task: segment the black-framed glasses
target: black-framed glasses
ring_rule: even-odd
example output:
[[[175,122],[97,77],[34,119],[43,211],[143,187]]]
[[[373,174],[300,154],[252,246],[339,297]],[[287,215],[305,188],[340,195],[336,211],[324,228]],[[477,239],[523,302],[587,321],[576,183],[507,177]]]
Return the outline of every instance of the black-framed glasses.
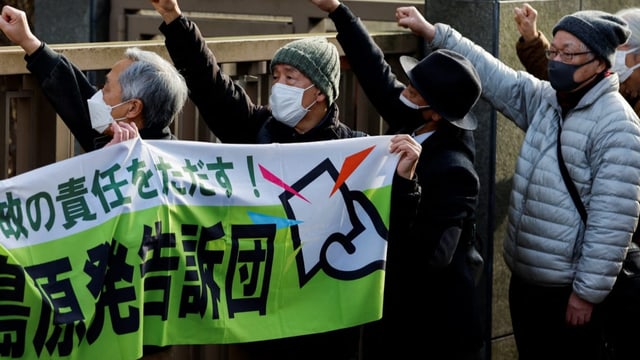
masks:
[[[554,49],[548,49],[546,50],[545,51],[545,55],[547,59],[552,60],[557,56],[559,55],[561,60],[564,62],[571,62],[575,56],[577,56],[592,53],[592,51],[576,52],[570,53],[572,52],[566,52]]]

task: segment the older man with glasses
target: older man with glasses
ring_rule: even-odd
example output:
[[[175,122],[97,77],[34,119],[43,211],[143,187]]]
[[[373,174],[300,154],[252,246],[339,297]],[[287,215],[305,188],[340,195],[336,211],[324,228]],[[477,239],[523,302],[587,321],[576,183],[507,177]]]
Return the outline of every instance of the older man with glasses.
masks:
[[[543,81],[525,72],[514,70],[446,24],[431,24],[413,7],[400,7],[396,14],[398,23],[426,39],[430,47],[454,50],[465,56],[475,65],[481,79],[484,98],[525,132],[514,175],[503,256],[512,274],[509,292],[509,303],[519,359],[600,359],[604,347],[601,338],[601,325],[598,320],[599,306],[613,288],[638,220],[640,195],[640,129],[638,117],[618,91],[618,79],[610,73],[616,48],[627,41],[630,32],[626,22],[619,17],[602,11],[580,11],[563,17],[553,28],[553,39],[547,52],[549,81]],[[569,191],[573,186],[576,190],[574,199]],[[560,170],[563,163],[567,171]]]

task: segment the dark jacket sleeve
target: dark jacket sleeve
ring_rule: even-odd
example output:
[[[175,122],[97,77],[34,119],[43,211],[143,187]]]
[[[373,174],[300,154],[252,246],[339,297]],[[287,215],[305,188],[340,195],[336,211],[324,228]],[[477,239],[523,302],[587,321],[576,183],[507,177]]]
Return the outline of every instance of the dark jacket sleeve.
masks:
[[[372,39],[363,23],[356,17],[346,5],[342,4],[329,15],[338,30],[337,38],[353,71],[369,100],[386,122],[393,128],[397,129],[406,125],[393,123],[404,119],[411,118],[410,109],[402,104],[398,98],[406,86],[398,80],[391,67],[385,59],[383,51],[379,47]],[[397,102],[391,99],[398,99]]]
[[[535,39],[530,41],[525,41],[521,36],[516,44],[516,51],[520,60],[527,72],[542,80],[547,80],[548,76],[547,67],[548,61],[545,55],[545,50],[549,48],[550,45],[548,40],[542,32],[538,32],[539,36]]]
[[[459,246],[474,240],[469,237],[476,234],[469,233],[469,221],[475,220],[479,182],[477,174],[468,167],[457,164],[450,166],[444,164],[440,171],[431,175],[426,184],[433,189],[429,194],[425,194],[425,198],[421,205],[420,220],[414,224],[413,232],[416,237],[421,237],[429,242],[428,249],[424,254],[429,254],[428,261],[431,266],[437,268],[445,267],[450,264],[456,251],[465,247]]]
[[[209,128],[221,141],[229,143],[254,143],[258,132],[266,116],[258,114],[269,112],[265,107],[255,105],[242,87],[238,85],[227,75],[223,73],[213,53],[208,47],[197,25],[185,17],[182,16],[168,24],[164,23],[160,26],[160,31],[165,35],[165,45],[176,67],[184,77],[189,89],[189,96],[197,107],[203,119]]]
[[[415,176],[413,179],[407,179],[400,176],[396,173],[393,179],[391,201],[390,222],[388,239],[390,242],[395,241],[396,233],[400,234],[404,231],[412,226],[416,218],[421,194],[421,189]]]
[[[39,83],[44,94],[50,102],[57,113],[80,144],[84,151],[90,151],[95,149],[103,143],[101,140],[104,136],[92,129],[87,103],[88,99],[97,91],[94,86],[90,84],[84,73],[71,63],[67,58],[53,50],[43,43],[40,49],[29,56],[25,56],[27,68],[35,77]]]

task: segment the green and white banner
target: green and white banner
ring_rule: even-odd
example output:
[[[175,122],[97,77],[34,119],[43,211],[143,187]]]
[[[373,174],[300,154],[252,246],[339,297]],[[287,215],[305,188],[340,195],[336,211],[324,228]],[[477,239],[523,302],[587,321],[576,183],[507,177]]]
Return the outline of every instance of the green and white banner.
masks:
[[[392,178],[398,158],[389,152],[389,135],[299,144],[240,145],[179,141],[131,141],[81,155],[0,182],[0,357],[32,359],[134,359],[141,356],[142,345],[201,344],[234,343],[316,333],[365,323],[381,318],[384,271]]]

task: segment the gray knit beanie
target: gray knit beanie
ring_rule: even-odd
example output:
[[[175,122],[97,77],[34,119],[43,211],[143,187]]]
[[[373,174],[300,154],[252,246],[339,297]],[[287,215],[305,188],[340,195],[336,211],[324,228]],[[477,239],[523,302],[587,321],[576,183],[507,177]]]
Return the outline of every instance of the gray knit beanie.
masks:
[[[340,59],[336,46],[329,42],[323,37],[311,37],[293,41],[280,48],[275,54],[271,63],[271,67],[277,64],[287,64],[292,66],[301,72],[311,80],[315,86],[327,96],[329,103],[333,103],[337,98],[339,94],[340,66]]]
[[[625,43],[630,35],[630,31],[626,22],[621,18],[612,14],[596,10],[583,10],[563,17],[554,27],[552,31],[553,35],[559,30],[567,31],[579,39],[592,51],[597,55],[605,60],[608,67],[611,67],[615,50],[620,45]]]

